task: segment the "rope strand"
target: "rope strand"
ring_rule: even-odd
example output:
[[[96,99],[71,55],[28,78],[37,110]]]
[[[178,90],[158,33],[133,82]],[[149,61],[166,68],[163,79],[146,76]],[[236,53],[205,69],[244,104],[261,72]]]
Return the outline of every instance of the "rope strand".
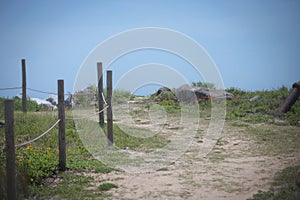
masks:
[[[10,87],[6,88],[0,88],[0,90],[15,90],[23,88],[21,87]]]
[[[29,144],[41,138],[53,129],[60,121],[60,119],[58,119],[49,129],[35,138],[29,141],[19,144],[15,145],[16,148]]]

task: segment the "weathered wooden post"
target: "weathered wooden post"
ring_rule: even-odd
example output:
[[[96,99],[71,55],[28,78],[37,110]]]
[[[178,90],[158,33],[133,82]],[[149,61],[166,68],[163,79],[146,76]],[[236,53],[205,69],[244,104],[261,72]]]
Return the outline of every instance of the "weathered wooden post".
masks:
[[[66,169],[66,146],[65,127],[65,115],[64,96],[64,80],[58,80],[58,119],[60,119],[58,130],[59,150],[59,170],[61,171],[65,171]]]
[[[107,72],[107,102],[108,106],[107,111],[107,132],[109,143],[109,145],[112,145],[113,143],[113,124],[112,107],[112,71],[110,70],[108,71]]]
[[[280,107],[279,110],[280,113],[286,113],[297,100],[299,98],[300,94],[300,81],[296,82],[295,82],[292,87],[294,88],[292,90],[283,103]]]
[[[104,106],[104,101],[102,96],[103,90],[103,74],[102,63],[100,62],[97,63],[98,80],[98,109],[99,111],[103,110]],[[100,112],[99,115],[99,123],[102,128],[104,127],[104,112]]]
[[[7,189],[7,199],[12,200],[16,200],[16,191],[17,193],[16,186],[16,158],[15,154],[14,133],[14,107],[13,102],[12,100],[9,100],[5,101],[5,140],[6,160],[6,169]]]
[[[23,113],[26,113],[27,111],[27,101],[26,86],[26,60],[24,59],[21,60],[22,68],[22,109]]]

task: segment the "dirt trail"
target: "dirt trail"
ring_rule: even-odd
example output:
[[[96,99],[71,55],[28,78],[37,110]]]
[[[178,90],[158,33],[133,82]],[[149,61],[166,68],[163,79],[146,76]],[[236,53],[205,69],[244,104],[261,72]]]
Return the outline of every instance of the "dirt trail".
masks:
[[[170,165],[153,172],[132,173],[115,171],[108,174],[101,174],[101,178],[96,174],[89,174],[95,178],[98,185],[102,182],[109,182],[117,184],[120,187],[107,192],[111,195],[110,199],[211,199],[236,199],[240,200],[249,198],[260,190],[268,190],[276,172],[277,172],[288,166],[300,165],[300,155],[297,151],[286,154],[271,155],[256,151],[257,143],[247,133],[247,127],[241,126],[232,126],[232,122],[226,122],[220,138],[212,151],[206,157],[202,158],[197,157],[202,140],[199,134],[195,136],[188,149],[180,158]],[[178,121],[171,119],[164,123],[168,127],[164,129],[164,134],[170,134],[178,125]],[[141,119],[139,124],[130,124],[136,126],[152,129],[150,128],[155,128],[153,124],[144,122],[148,119]],[[208,125],[208,121],[203,119],[197,128],[198,133],[206,129]],[[118,119],[117,122],[122,124],[122,120]],[[255,127],[260,125],[250,124]]]

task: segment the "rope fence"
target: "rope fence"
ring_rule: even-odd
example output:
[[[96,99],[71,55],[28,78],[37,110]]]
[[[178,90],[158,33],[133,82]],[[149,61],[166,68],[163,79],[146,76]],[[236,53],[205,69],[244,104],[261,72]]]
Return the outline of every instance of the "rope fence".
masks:
[[[15,145],[15,148],[18,148],[29,144],[32,143],[41,138],[44,136],[54,128],[60,121],[60,119],[58,119],[50,128],[38,136],[34,138],[33,139],[20,144]],[[3,150],[6,148],[4,147],[0,147],[1,150]]]
[[[20,144],[15,145],[16,148],[24,146],[29,144],[43,137],[44,136],[54,128],[60,121],[60,119],[58,119],[50,128],[43,133],[31,140]]]
[[[21,59],[22,71],[22,83],[21,87],[6,87],[0,88],[0,91],[11,90],[22,90],[22,107],[23,113],[27,113],[27,90],[50,95],[57,95],[58,107],[58,119],[49,129],[39,135],[28,141],[15,145],[14,138],[14,101],[8,98],[5,102],[5,107],[4,111],[5,121],[0,123],[0,128],[5,127],[5,143],[4,147],[0,147],[0,149],[5,150],[6,156],[6,162],[7,168],[6,172],[7,180],[7,193],[8,199],[16,200],[17,195],[16,184],[16,160],[15,149],[32,143],[42,138],[58,125],[58,139],[59,153],[58,157],[59,163],[59,171],[66,171],[66,135],[65,120],[77,120],[89,118],[98,114],[99,114],[99,118],[100,126],[103,128],[104,123],[100,119],[104,119],[103,112],[107,109],[107,130],[109,142],[109,146],[113,144],[113,131],[112,124],[113,120],[112,111],[112,103],[111,99],[112,95],[112,71],[107,69],[107,103],[103,93],[102,94],[103,84],[102,62],[97,62],[98,80],[98,91],[91,90],[91,89],[75,92],[75,99],[80,97],[76,97],[77,94],[83,96],[83,97],[90,94],[94,94],[95,100],[98,95],[98,100],[100,100],[102,95],[103,100],[104,101],[99,101],[99,111],[92,114],[71,118],[65,118],[65,112],[66,102],[64,98],[65,95],[70,95],[70,100],[73,99],[71,93],[64,94],[64,80],[58,80],[57,84],[58,88],[58,92],[51,92],[27,87],[26,74],[26,59]]]
[[[40,93],[52,95],[57,95],[57,94],[56,92],[52,92],[40,90],[32,88],[26,87],[27,90]],[[0,92],[2,89],[3,91],[6,90],[15,90],[22,89],[22,87],[8,87],[6,88],[0,88]],[[73,95],[70,93],[66,93],[63,95]]]
[[[13,90],[22,89],[22,87],[9,87],[5,88],[0,88],[0,90]]]
[[[15,145],[15,148],[18,148],[29,144],[32,143],[46,135],[49,132],[60,122],[60,119],[58,119],[49,129],[42,133],[38,136],[34,138],[33,139],[20,144]],[[104,112],[109,106],[105,100],[104,94],[102,92],[102,97],[104,102],[106,106],[101,110],[95,113],[89,114],[81,117],[75,118],[64,118],[67,120],[78,120],[87,119],[97,115],[100,113]],[[5,147],[0,147],[0,150],[4,151]],[[1,124],[4,126],[5,124],[6,123]]]
[[[31,91],[45,94],[53,95],[57,95],[57,93],[44,91],[30,88],[25,88]],[[66,95],[66,94],[65,93],[65,95]]]

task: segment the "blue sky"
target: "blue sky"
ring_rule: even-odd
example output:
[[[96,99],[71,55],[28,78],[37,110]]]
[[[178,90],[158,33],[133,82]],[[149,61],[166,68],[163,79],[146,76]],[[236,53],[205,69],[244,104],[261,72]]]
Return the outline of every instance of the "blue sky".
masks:
[[[0,55],[1,61],[0,88],[21,86],[21,59],[25,58],[27,62],[27,83],[28,87],[46,91],[57,91],[57,79],[65,79],[65,92],[72,92],[76,77],[81,65],[93,49],[108,38],[121,32],[132,29],[147,27],[158,27],[176,30],[192,38],[198,43],[203,46],[218,68],[226,88],[234,86],[246,90],[256,90],[277,88],[283,85],[290,87],[293,82],[300,80],[300,22],[300,1],[294,0],[256,0],[242,0],[182,1],[170,0],[160,1],[156,0],[146,1],[141,0],[97,1],[45,1],[30,0],[22,1],[0,0]],[[184,61],[162,52],[148,50],[123,56],[111,66],[116,75],[120,71],[124,72],[144,63],[154,62],[175,66],[179,72],[184,74],[186,70]],[[21,91],[0,91],[0,96],[11,96]],[[186,77],[190,82],[197,81],[197,77],[192,74],[186,73]],[[30,97],[41,97],[38,93],[29,92]],[[118,80],[119,76],[114,75],[114,81]],[[121,70],[120,65],[126,65]]]

